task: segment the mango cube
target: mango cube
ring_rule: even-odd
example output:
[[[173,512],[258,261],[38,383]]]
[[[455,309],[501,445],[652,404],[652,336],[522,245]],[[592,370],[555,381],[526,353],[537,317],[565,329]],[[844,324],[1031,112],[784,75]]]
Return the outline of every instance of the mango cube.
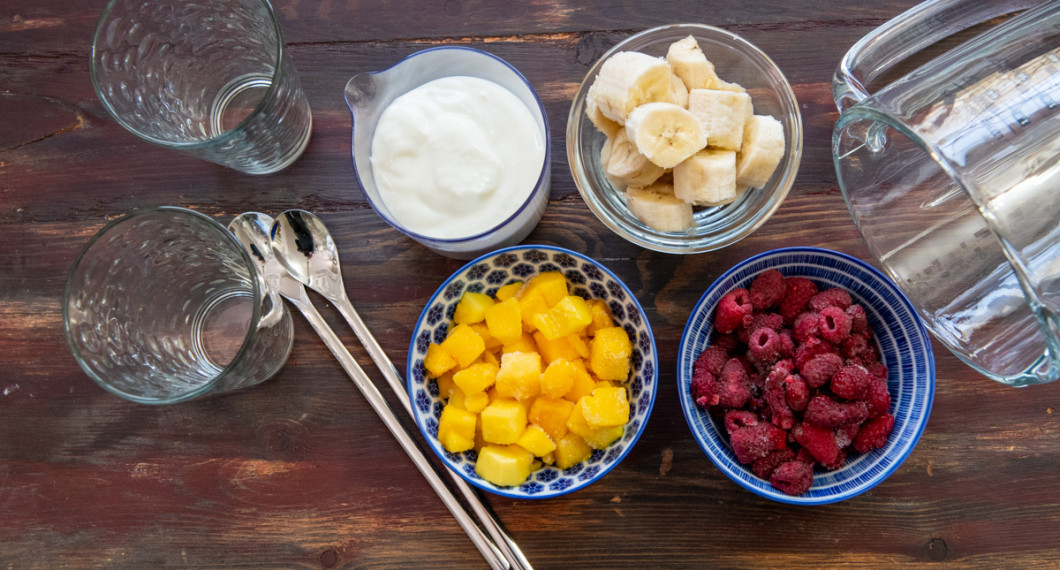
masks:
[[[441,398],[445,399],[449,398],[451,394],[456,387],[455,383],[453,380],[453,372],[448,372],[438,377],[436,380]]]
[[[525,449],[537,457],[541,457],[555,450],[556,446],[550,437],[541,427],[531,424],[526,429],[517,441],[517,445]]]
[[[590,310],[585,300],[580,297],[572,295],[567,295],[546,312],[534,315],[531,321],[535,328],[543,333],[545,337],[551,340],[577,332],[588,326],[592,321]]]
[[[595,428],[588,423],[584,415],[584,403],[587,398],[582,398],[572,409],[566,423],[569,432],[576,434],[584,438],[593,432]]]
[[[429,377],[438,378],[456,366],[457,362],[453,356],[446,351],[439,345],[431,343],[428,348],[424,358],[424,366]]]
[[[594,336],[598,330],[615,326],[612,313],[606,301],[599,299],[588,300],[590,311],[592,317],[592,321],[586,330],[587,336]]]
[[[561,398],[569,392],[574,384],[575,378],[579,373],[577,367],[568,360],[562,358],[551,361],[541,376],[540,381],[541,393],[546,396],[553,398]]]
[[[592,448],[579,436],[573,433],[569,433],[557,442],[557,448],[555,452],[555,463],[558,468],[562,469],[566,469],[589,458],[592,454]]]
[[[519,293],[521,295],[541,295],[544,299],[547,306],[552,307],[564,297],[568,295],[568,288],[565,276],[561,272],[555,271],[551,271],[538,274],[531,278]]]
[[[540,394],[541,358],[537,352],[509,352],[502,355],[500,368],[497,374],[495,383],[498,393],[503,397],[508,397],[520,400],[527,400]]]
[[[469,412],[477,414],[481,412],[489,403],[490,399],[486,392],[473,392],[475,393],[465,394],[464,399],[464,408]]]
[[[552,340],[546,338],[544,334],[536,330],[533,334],[533,338],[542,359],[546,364],[550,363],[558,359],[573,360],[581,357],[570,341],[570,336],[557,338]]]
[[[530,474],[534,455],[517,445],[500,446],[496,445],[488,445],[479,450],[476,466],[476,473],[484,479],[494,484],[502,486],[511,486],[518,485],[524,482]]]
[[[591,354],[590,349],[585,337],[583,337],[581,333],[569,334],[565,338],[577,354],[582,358],[589,358]]]
[[[532,425],[536,425],[545,431],[553,441],[558,441],[568,433],[567,422],[576,404],[567,400],[541,396],[534,400],[529,409],[528,418]]]
[[[483,409],[480,415],[483,439],[489,443],[510,444],[517,442],[527,424],[527,406],[521,402],[505,398],[501,398],[493,401]]]
[[[616,387],[606,387],[594,389],[591,395],[580,400],[579,407],[587,423],[594,429],[624,426],[629,420],[630,408],[625,387],[620,386]]]
[[[632,345],[626,331],[620,327],[610,327],[598,330],[590,345],[590,360],[589,365],[593,373],[600,379],[624,382],[629,375]]]
[[[457,372],[453,376],[453,382],[466,394],[470,394],[478,392],[483,392],[494,384],[499,368],[489,363],[475,363],[468,367]]]
[[[616,427],[600,428],[591,432],[583,438],[590,447],[598,450],[607,448],[612,443],[622,437],[624,430],[624,426],[614,426]]]
[[[485,341],[470,326],[461,324],[453,327],[448,336],[441,344],[441,348],[451,355],[456,361],[459,367],[464,368],[474,362],[485,349]]]
[[[516,298],[520,306],[520,313],[523,324],[524,331],[531,332],[535,330],[534,319],[537,315],[545,313],[551,308],[540,290],[532,290],[528,293],[524,293],[525,287]]]
[[[458,324],[472,324],[481,322],[484,318],[486,309],[495,304],[495,300],[488,295],[476,292],[465,292],[462,296],[456,307],[453,317],[453,321]]]
[[[577,402],[583,397],[591,395],[592,390],[596,388],[596,382],[586,369],[585,362],[579,359],[570,362],[576,370],[576,374],[571,389],[563,397],[572,402]]]
[[[523,334],[521,311],[518,300],[512,298],[495,304],[485,311],[484,318],[491,335],[504,343],[518,339]]]
[[[450,452],[455,453],[469,450],[474,447],[477,415],[450,404],[443,409],[439,422],[438,433],[439,439],[445,449]]]
[[[499,288],[494,296],[498,302],[502,302],[514,297],[515,297],[522,288],[524,284],[520,281],[516,281],[505,285]]]
[[[486,351],[494,350],[500,348],[503,344],[502,340],[497,338],[490,332],[486,322],[479,322],[468,325],[483,339]]]
[[[531,334],[523,332],[516,340],[505,342],[502,348],[502,352],[505,354],[512,352],[537,352],[538,348]]]

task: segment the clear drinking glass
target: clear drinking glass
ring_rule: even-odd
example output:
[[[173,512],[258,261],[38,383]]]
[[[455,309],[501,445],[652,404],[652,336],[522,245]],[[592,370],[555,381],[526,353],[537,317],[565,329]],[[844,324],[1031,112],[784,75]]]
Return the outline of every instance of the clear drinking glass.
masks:
[[[63,299],[63,314],[67,340],[77,361],[89,376],[108,391],[133,401],[151,404],[167,404],[254,385],[272,377],[287,360],[293,341],[293,320],[283,304],[273,304],[253,261],[233,235],[213,219],[184,208],[164,207],[136,212],[107,225],[86,245],[70,272]],[[279,312],[279,318],[265,319],[265,315]]]
[[[111,0],[101,15],[92,41],[91,76],[98,98],[118,123],[145,141],[184,152],[252,175],[276,172],[292,164],[306,148],[311,132],[311,110],[282,38],[281,30],[268,0],[206,0],[195,2],[152,0]]]
[[[878,29],[851,48],[835,75],[834,96],[841,113],[833,137],[834,164],[848,207],[871,252],[914,303],[934,335],[961,359],[991,379],[1010,385],[1042,383],[1060,379],[1060,261],[1060,97],[1060,1],[941,0],[922,3]],[[957,31],[1015,11],[1024,11],[870,94],[868,86],[910,55]]]

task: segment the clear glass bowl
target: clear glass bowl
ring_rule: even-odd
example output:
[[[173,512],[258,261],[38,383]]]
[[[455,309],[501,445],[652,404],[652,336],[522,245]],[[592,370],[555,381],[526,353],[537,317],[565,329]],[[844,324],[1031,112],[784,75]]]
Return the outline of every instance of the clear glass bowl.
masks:
[[[628,240],[643,247],[661,252],[687,254],[716,250],[737,242],[764,224],[786,197],[795,179],[802,153],[802,124],[798,104],[788,81],[773,61],[755,46],[733,33],[714,27],[697,24],[681,24],[653,28],[636,34],[617,44],[601,57],[589,71],[574,97],[569,115],[566,137],[568,160],[576,185],[586,204],[607,227]],[[640,222],[628,209],[621,193],[614,188],[605,177],[599,158],[605,139],[585,115],[586,95],[604,61],[618,51],[637,51],[664,58],[670,44],[690,35],[694,36],[722,79],[742,85],[751,96],[756,114],[773,116],[782,123],[787,144],[784,157],[770,181],[764,187],[749,190],[733,203],[717,207],[699,209],[695,214],[696,227],[684,232],[659,232]]]

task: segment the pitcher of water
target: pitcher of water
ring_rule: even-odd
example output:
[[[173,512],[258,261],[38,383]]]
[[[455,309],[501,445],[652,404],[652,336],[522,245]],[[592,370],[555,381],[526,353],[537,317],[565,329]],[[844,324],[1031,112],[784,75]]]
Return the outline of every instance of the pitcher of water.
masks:
[[[835,75],[833,95],[841,113],[833,134],[833,156],[839,182],[850,211],[872,254],[915,304],[935,337],[966,363],[992,379],[1015,387],[1060,379],[1060,90],[1060,1],[941,0],[925,2],[905,12],[858,42],[843,59]],[[963,29],[1020,11],[1008,19],[870,94],[867,86],[926,47]]]

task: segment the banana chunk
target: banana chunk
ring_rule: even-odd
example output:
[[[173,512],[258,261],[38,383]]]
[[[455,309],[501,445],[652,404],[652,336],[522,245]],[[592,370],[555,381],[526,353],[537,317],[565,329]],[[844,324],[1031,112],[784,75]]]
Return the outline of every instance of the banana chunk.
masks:
[[[675,196],[673,187],[662,182],[645,187],[628,187],[625,194],[627,204],[631,212],[644,224],[656,230],[666,232],[683,232],[693,227],[695,223],[691,204]]]
[[[663,59],[638,52],[619,52],[614,54],[603,63],[597,76],[586,95],[588,99],[594,101],[603,115],[620,124],[624,124],[627,117],[634,108],[649,102],[673,102],[670,65]]]
[[[689,91],[682,80],[675,74],[671,74],[671,83],[673,102],[677,105],[687,109],[689,101]]]
[[[652,162],[664,168],[672,168],[708,145],[707,138],[701,123],[694,115],[684,108],[672,103],[653,102],[637,106],[629,115],[625,124],[626,134],[640,152]]]
[[[715,67],[706,57],[695,38],[691,35],[670,45],[667,52],[666,59],[677,76],[681,78],[688,90],[707,88],[714,88],[716,83],[719,79],[715,71]]]
[[[586,114],[590,121],[596,128],[599,131],[604,134],[606,138],[611,139],[615,137],[619,131],[623,129],[622,125],[610,119],[602,113],[595,99],[586,99]]]
[[[744,124],[753,114],[753,108],[750,96],[745,93],[710,89],[692,89],[689,94],[688,110],[702,123],[711,147],[736,151],[740,151],[743,141]]]
[[[717,150],[708,148],[697,153],[674,168],[673,173],[675,196],[693,205],[700,206],[717,206],[733,202],[738,196],[736,182],[736,152],[731,150]]]
[[[628,137],[626,131],[620,130],[610,142],[608,156],[606,162],[601,158],[605,174],[610,180],[619,182],[621,186],[646,186],[651,184],[663,175],[666,169],[655,164],[642,154]]]
[[[771,116],[754,115],[745,125],[741,151],[737,154],[736,173],[737,184],[753,188],[761,187],[769,181],[783,157],[785,149],[785,138],[782,125],[779,120]]]

